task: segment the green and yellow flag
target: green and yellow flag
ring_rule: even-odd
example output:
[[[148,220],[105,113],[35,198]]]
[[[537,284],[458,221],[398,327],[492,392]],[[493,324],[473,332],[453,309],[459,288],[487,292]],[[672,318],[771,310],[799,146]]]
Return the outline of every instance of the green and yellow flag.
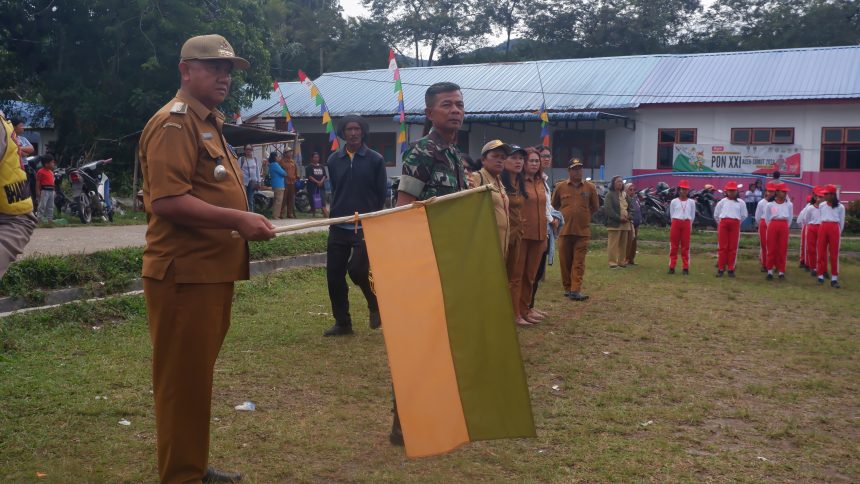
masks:
[[[504,438],[532,437],[536,435],[527,384],[521,356],[490,192],[478,189],[466,194],[442,197],[431,203],[407,210],[362,220],[374,283],[383,322],[383,331],[408,457],[420,457],[444,453],[470,441]]]

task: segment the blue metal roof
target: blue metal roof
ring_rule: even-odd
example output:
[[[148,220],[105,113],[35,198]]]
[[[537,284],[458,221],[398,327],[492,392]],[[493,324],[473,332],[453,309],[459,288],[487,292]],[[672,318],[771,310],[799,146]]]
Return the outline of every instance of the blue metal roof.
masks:
[[[423,114],[423,95],[428,85],[443,81],[455,82],[462,87],[468,113],[518,113],[534,111],[545,101],[549,111],[622,110],[635,109],[643,104],[766,101],[793,99],[860,99],[860,46],[796,49],[708,54],[659,55],[406,68],[401,69],[406,112],[413,115]],[[391,72],[386,69],[375,70],[327,73],[314,80],[334,117],[355,113],[371,116],[396,115],[396,100]],[[319,117],[319,109],[312,101],[306,87],[294,82],[281,84],[293,117]],[[251,109],[243,111],[243,116],[275,117],[280,115],[280,108],[275,98],[256,101]]]

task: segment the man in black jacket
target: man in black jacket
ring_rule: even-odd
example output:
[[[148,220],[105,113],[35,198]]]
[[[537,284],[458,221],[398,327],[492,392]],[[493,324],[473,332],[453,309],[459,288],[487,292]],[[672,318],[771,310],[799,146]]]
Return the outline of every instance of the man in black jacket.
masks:
[[[333,195],[330,214],[332,218],[382,210],[385,201],[387,185],[387,174],[383,157],[365,145],[369,130],[366,121],[356,114],[344,117],[338,124],[337,135],[345,141],[344,147],[329,156],[327,163]],[[324,336],[337,336],[353,334],[351,317],[349,312],[348,287],[345,278],[347,272],[352,281],[361,288],[367,301],[370,314],[369,328],[376,329],[381,326],[378,304],[369,280],[369,263],[361,224],[346,223],[330,226],[327,251],[327,281],[335,324],[324,332]]]

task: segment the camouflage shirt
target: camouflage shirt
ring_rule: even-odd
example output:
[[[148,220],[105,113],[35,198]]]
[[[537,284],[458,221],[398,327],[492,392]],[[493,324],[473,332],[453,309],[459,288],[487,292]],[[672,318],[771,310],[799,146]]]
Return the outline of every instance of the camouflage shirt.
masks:
[[[461,154],[456,146],[447,142],[434,129],[427,135],[416,142],[403,154],[403,162],[402,175],[399,186],[399,190],[414,196],[419,200],[425,200],[429,198],[457,192],[466,188],[466,180],[461,160]]]

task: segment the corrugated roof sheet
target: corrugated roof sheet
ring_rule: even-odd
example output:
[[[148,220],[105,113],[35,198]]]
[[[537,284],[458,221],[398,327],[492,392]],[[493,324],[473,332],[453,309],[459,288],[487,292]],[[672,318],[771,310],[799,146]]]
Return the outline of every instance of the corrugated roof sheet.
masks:
[[[860,98],[860,46],[794,49],[712,54],[658,55],[408,68],[400,69],[407,114],[423,114],[423,97],[426,87],[436,82],[451,81],[462,86],[468,113],[489,113],[535,111],[545,99],[549,111],[608,110],[634,109],[643,104],[754,101],[806,99]],[[397,111],[392,75],[387,69],[376,70],[327,73],[314,80],[334,117],[352,113],[371,115],[393,115]],[[283,82],[281,86],[293,117],[318,117],[319,112],[305,87],[295,82]],[[256,101],[243,115],[271,117],[280,115],[277,98]]]

